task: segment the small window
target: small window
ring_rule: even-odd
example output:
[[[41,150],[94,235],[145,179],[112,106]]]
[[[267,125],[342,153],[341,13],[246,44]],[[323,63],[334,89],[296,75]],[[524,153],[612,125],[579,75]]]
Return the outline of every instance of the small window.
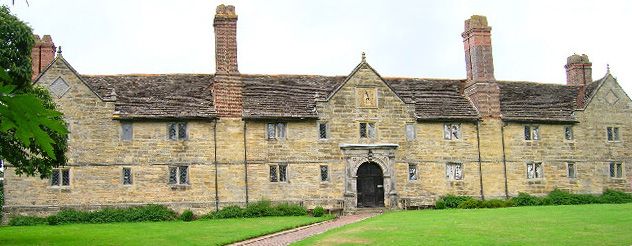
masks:
[[[463,180],[462,163],[451,163],[451,162],[446,164],[446,178],[449,180]]]
[[[615,141],[620,141],[620,134],[619,127],[607,127],[607,137],[608,141],[614,142]]]
[[[170,167],[169,168],[169,177],[168,184],[173,185],[185,185],[189,184],[189,172],[188,166],[172,166]]]
[[[132,122],[121,122],[121,140],[126,141],[131,141],[133,137],[133,127]]]
[[[131,168],[125,167],[123,168],[122,169],[122,179],[123,185],[131,185],[132,183],[132,173]]]
[[[406,139],[409,141],[411,141],[415,139],[416,138],[415,125],[412,123],[407,123],[405,127],[406,135]]]
[[[448,123],[444,124],[444,139],[447,140],[457,140],[461,139],[461,127],[460,129],[461,124],[457,123]]]
[[[67,169],[63,169],[55,168],[52,172],[50,180],[51,182],[51,186],[66,187],[70,186],[70,170],[66,168]]]
[[[527,163],[527,179],[536,179],[543,178],[543,170],[542,163],[540,162],[529,162],[531,163]]]
[[[329,181],[329,173],[328,166],[326,165],[321,165],[320,168],[320,178],[321,182],[325,182]]]
[[[287,164],[273,164],[275,165],[270,165],[270,182],[287,182]]]
[[[375,123],[361,122],[360,124],[359,122],[360,138],[375,138],[376,136],[376,130]]]
[[[572,179],[576,178],[576,167],[574,162],[568,162],[567,165],[567,176]]]
[[[540,140],[539,126],[526,125],[528,126],[524,126],[524,134],[525,140]]]
[[[623,167],[622,162],[621,162],[614,161],[610,162],[610,177],[613,178],[622,178],[623,176]]]
[[[418,179],[417,174],[417,165],[415,164],[409,164],[408,169],[408,179],[411,181],[416,180]]]
[[[271,140],[278,139],[285,139],[286,137],[286,133],[287,123],[281,122],[279,123],[267,123],[266,126],[266,135],[267,139]]]
[[[327,123],[323,122],[319,122],[318,125],[318,129],[319,139],[328,139],[328,127]]]
[[[573,130],[572,126],[564,126],[564,138],[569,141],[574,139]]]
[[[168,139],[171,140],[187,140],[188,138],[187,127],[187,123],[185,122],[171,122],[173,123],[168,123]]]

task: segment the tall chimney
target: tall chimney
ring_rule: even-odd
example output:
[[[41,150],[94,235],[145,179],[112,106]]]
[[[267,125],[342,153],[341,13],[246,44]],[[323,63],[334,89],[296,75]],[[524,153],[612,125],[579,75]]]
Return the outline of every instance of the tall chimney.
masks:
[[[234,6],[221,4],[217,7],[213,25],[215,32],[215,49],[216,71],[212,88],[212,92],[214,100],[214,105],[219,117],[234,118],[242,118],[243,108],[243,84],[238,70],[237,55],[237,41],[236,37],[237,17]]]
[[[54,44],[50,35],[45,35],[40,39],[39,35],[34,35],[35,44],[32,49],[31,53],[32,71],[32,80],[34,80],[53,60],[55,56],[56,48]]]
[[[585,98],[586,86],[592,82],[592,64],[589,60],[588,56],[584,54],[580,55],[574,54],[567,58],[567,64],[564,66],[566,70],[567,82],[567,86],[574,86],[578,87],[578,93],[576,101],[578,108],[583,108],[585,102]]]
[[[488,81],[495,80],[494,75],[494,71],[491,41],[491,28],[488,24],[485,16],[474,15],[469,19],[465,21],[465,26],[464,31],[462,34],[464,46],[467,75],[467,79],[470,81]]]

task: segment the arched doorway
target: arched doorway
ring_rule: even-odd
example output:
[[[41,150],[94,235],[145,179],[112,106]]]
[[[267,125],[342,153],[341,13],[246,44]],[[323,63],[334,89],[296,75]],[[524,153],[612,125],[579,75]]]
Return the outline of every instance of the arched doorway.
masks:
[[[383,174],[382,170],[378,164],[374,162],[365,162],[358,168],[357,175],[357,207],[384,207],[384,181]]]

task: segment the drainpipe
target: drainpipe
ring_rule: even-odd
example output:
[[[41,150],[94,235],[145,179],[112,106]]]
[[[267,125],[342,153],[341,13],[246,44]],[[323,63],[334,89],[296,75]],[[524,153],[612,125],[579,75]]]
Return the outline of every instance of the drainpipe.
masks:
[[[506,199],[509,199],[508,188],[507,173],[506,154],[505,147],[504,127],[506,126],[506,122],[502,122],[501,129],[501,133],[502,153],[503,165],[504,177],[504,181],[505,195]]]
[[[247,156],[247,143],[246,139],[247,127],[247,123],[245,119],[244,118],[243,130],[243,134],[244,154],[244,169],[245,193],[245,201],[247,206],[249,202],[248,185],[248,175]]]
[[[477,142],[478,158],[478,162],[480,189],[480,194],[481,200],[485,200],[484,193],[483,185],[482,168],[481,152],[480,145],[480,120],[477,120],[476,126],[477,136]]]
[[[214,122],[213,132],[214,144],[214,157],[215,177],[215,211],[219,211],[219,205],[218,186],[218,171],[217,152],[217,119],[215,119]]]

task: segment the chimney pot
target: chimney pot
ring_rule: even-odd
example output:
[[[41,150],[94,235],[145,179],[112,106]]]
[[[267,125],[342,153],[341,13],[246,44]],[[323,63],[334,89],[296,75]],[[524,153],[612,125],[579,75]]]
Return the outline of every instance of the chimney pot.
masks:
[[[491,40],[491,28],[488,24],[486,16],[474,15],[469,19],[465,20],[464,29],[462,35],[464,46],[466,64],[467,78],[469,82],[482,81],[491,81],[495,80],[494,75],[494,71]]]

